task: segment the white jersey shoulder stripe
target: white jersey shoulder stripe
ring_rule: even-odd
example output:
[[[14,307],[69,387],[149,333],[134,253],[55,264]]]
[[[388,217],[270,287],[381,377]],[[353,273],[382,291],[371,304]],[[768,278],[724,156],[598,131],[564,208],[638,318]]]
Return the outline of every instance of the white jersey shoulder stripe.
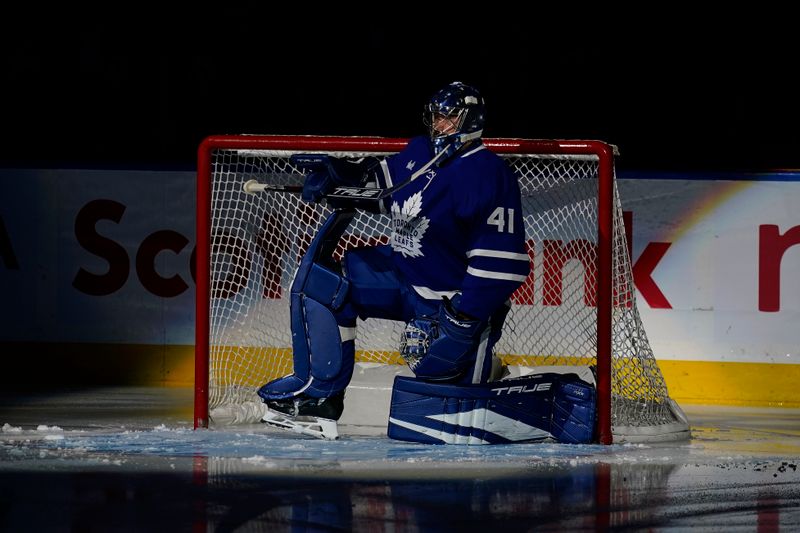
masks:
[[[507,280],[516,281],[525,281],[528,275],[521,275],[502,272],[497,272],[473,268],[474,267],[467,267],[467,274],[482,278]]]
[[[525,254],[503,251],[498,250],[480,249],[472,249],[467,252],[466,256],[469,258],[477,256],[482,257],[488,257],[508,259],[527,261],[529,261],[529,256]]]
[[[465,158],[479,151],[486,149],[485,145],[481,144],[481,145],[472,150],[469,151],[465,153],[461,156],[461,158]]]

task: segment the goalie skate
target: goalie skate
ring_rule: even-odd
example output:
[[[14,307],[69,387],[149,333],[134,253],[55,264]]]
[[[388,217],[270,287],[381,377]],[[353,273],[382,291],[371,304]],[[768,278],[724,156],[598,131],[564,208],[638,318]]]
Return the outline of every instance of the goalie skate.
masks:
[[[338,426],[337,421],[343,412],[343,405],[344,391],[328,398],[315,398],[303,397],[286,400],[267,402],[267,410],[261,419],[265,424],[321,439],[334,440],[338,438]]]
[[[336,440],[338,437],[338,426],[336,421],[327,419],[312,417],[294,417],[278,412],[268,410],[261,421],[272,426],[288,430],[305,435],[328,440]]]

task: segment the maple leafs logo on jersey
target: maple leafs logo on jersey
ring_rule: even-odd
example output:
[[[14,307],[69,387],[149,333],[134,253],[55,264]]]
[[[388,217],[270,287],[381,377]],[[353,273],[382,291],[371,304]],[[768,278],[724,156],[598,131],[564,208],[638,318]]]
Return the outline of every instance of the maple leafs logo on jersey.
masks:
[[[422,192],[417,192],[404,201],[401,209],[396,201],[391,205],[392,217],[392,227],[391,244],[393,249],[406,257],[420,257],[424,255],[421,249],[421,241],[428,228],[430,220],[426,217],[419,217],[422,207]]]

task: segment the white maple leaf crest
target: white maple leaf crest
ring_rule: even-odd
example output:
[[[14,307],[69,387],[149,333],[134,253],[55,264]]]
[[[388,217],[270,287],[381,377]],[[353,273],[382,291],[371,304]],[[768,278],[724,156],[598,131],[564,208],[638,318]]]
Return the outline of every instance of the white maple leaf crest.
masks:
[[[396,201],[391,205],[392,219],[392,227],[391,244],[393,249],[406,257],[420,257],[424,255],[421,249],[421,241],[429,225],[430,220],[426,217],[418,217],[422,207],[422,192],[417,192],[404,201],[401,209]]]

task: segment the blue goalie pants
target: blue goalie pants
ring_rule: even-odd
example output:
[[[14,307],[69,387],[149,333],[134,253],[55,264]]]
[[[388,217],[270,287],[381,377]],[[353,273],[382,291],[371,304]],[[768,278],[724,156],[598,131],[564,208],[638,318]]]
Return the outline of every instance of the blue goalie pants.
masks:
[[[415,318],[426,317],[437,317],[442,300],[424,299],[407,284],[394,269],[391,257],[391,248],[387,245],[375,247],[356,249],[345,255],[344,264],[344,271],[351,288],[349,300],[353,310],[361,319],[372,318],[388,319],[406,323]],[[460,375],[447,381],[451,383],[479,383],[488,381],[492,370],[492,350],[501,335],[507,309],[503,308],[490,318],[488,340],[485,344],[476,347],[471,359],[475,362]],[[400,338],[392,340],[399,344]]]

